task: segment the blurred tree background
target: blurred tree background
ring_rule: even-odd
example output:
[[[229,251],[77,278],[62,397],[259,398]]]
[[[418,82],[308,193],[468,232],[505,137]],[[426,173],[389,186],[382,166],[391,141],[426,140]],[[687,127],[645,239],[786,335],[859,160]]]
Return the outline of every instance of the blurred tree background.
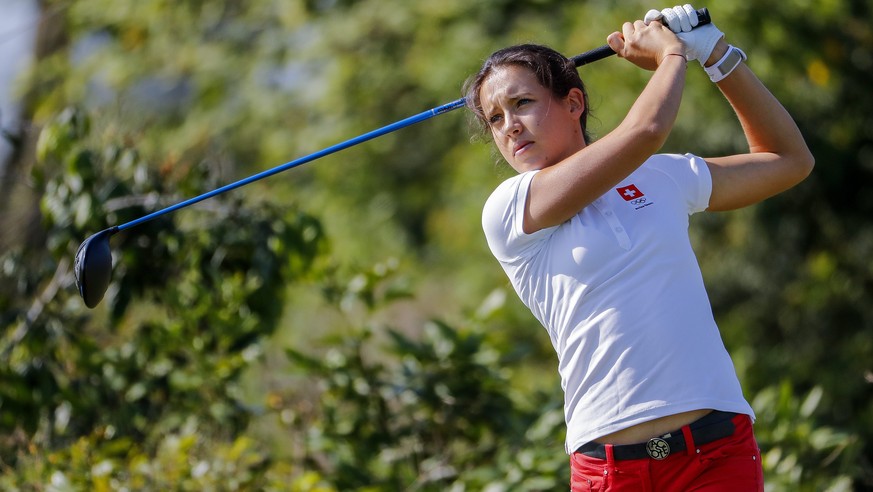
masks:
[[[493,187],[511,174],[485,141],[473,140],[469,117],[458,110],[114,236],[113,284],[99,308],[86,310],[75,290],[71,261],[78,245],[90,234],[459,97],[463,82],[492,50],[521,41],[544,42],[570,56],[603,44],[610,31],[654,6],[641,2],[570,2],[554,0],[356,0],[41,0],[33,63],[17,84],[22,124],[2,131],[13,147],[0,183],[0,487],[7,490],[563,490],[569,481],[559,383],[552,350],[544,332],[517,299],[485,244],[480,228],[480,208]],[[722,333],[757,417],[768,491],[873,490],[873,197],[873,6],[863,1],[795,2],[724,0],[709,6],[719,27],[749,54],[749,64],[796,117],[817,159],[817,169],[801,186],[748,210],[694,217],[692,233]],[[742,131],[717,89],[692,65],[679,121],[664,150],[712,155],[743,150]],[[607,133],[624,115],[650,75],[615,57],[580,69],[591,93],[594,135]]]

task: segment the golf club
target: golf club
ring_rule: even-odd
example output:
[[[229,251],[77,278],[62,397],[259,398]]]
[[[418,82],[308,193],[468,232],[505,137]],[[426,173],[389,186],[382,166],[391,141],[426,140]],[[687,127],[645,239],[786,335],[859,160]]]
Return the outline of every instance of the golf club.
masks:
[[[94,308],[102,299],[109,285],[111,278],[112,260],[110,248],[110,237],[118,232],[126,230],[153,219],[229,191],[348,148],[442,114],[452,111],[465,105],[465,98],[436,107],[305,156],[232,183],[149,214],[135,220],[103,230],[89,237],[80,245],[75,256],[74,267],[77,286],[80,294],[88,308]],[[597,61],[615,54],[608,44],[570,58],[579,67]],[[712,22],[707,8],[697,9],[698,26]]]

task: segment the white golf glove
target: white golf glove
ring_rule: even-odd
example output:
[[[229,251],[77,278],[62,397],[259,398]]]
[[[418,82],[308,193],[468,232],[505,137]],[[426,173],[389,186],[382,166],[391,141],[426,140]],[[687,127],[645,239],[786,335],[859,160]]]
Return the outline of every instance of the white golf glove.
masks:
[[[684,5],[667,8],[660,11],[652,9],[645,15],[644,22],[648,25],[651,21],[659,20],[674,32],[685,45],[685,54],[688,61],[696,60],[702,65],[708,60],[716,44],[725,35],[711,23],[694,29],[698,23],[698,19],[695,9],[689,4]]]

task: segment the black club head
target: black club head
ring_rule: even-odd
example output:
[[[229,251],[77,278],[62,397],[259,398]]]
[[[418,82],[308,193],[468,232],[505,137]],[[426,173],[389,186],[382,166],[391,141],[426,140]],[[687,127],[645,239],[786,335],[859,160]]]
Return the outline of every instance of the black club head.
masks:
[[[94,308],[102,299],[107,289],[111,279],[112,262],[109,239],[117,230],[117,228],[111,228],[99,232],[86,239],[80,246],[75,256],[74,267],[76,282],[80,295],[88,308]]]

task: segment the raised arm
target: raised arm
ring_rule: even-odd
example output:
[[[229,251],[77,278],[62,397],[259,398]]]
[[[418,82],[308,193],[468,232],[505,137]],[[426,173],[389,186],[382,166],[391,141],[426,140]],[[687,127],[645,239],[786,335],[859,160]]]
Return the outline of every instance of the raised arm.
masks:
[[[655,73],[618,127],[591,145],[582,144],[579,150],[555,164],[541,170],[532,181],[528,196],[523,228],[528,233],[565,222],[629,175],[663,145],[675,122],[684,87],[686,64],[681,43],[672,32],[657,22],[646,25],[641,21],[624,24],[621,33],[616,32],[609,36],[608,43],[619,55],[646,69],[654,69]]]
[[[691,4],[647,12],[646,21],[661,20],[682,40],[689,58],[697,58],[732,106],[741,124],[749,146],[749,152],[723,157],[706,158],[713,180],[713,187],[708,210],[730,210],[753,204],[787,189],[802,181],[812,170],[814,160],[795,122],[779,102],[757,78],[745,63],[745,53],[725,43],[723,33],[711,24],[692,30],[696,17],[691,15],[693,8]]]
[[[814,160],[796,124],[788,112],[760,81],[745,63],[741,63],[728,76],[718,82],[718,87],[732,106],[740,122],[749,146],[749,152],[730,156],[706,158],[713,180],[713,187],[709,209],[715,211],[731,210],[753,204],[790,188],[808,176],[814,166]],[[710,66],[719,61],[730,47],[722,38],[705,65]]]

